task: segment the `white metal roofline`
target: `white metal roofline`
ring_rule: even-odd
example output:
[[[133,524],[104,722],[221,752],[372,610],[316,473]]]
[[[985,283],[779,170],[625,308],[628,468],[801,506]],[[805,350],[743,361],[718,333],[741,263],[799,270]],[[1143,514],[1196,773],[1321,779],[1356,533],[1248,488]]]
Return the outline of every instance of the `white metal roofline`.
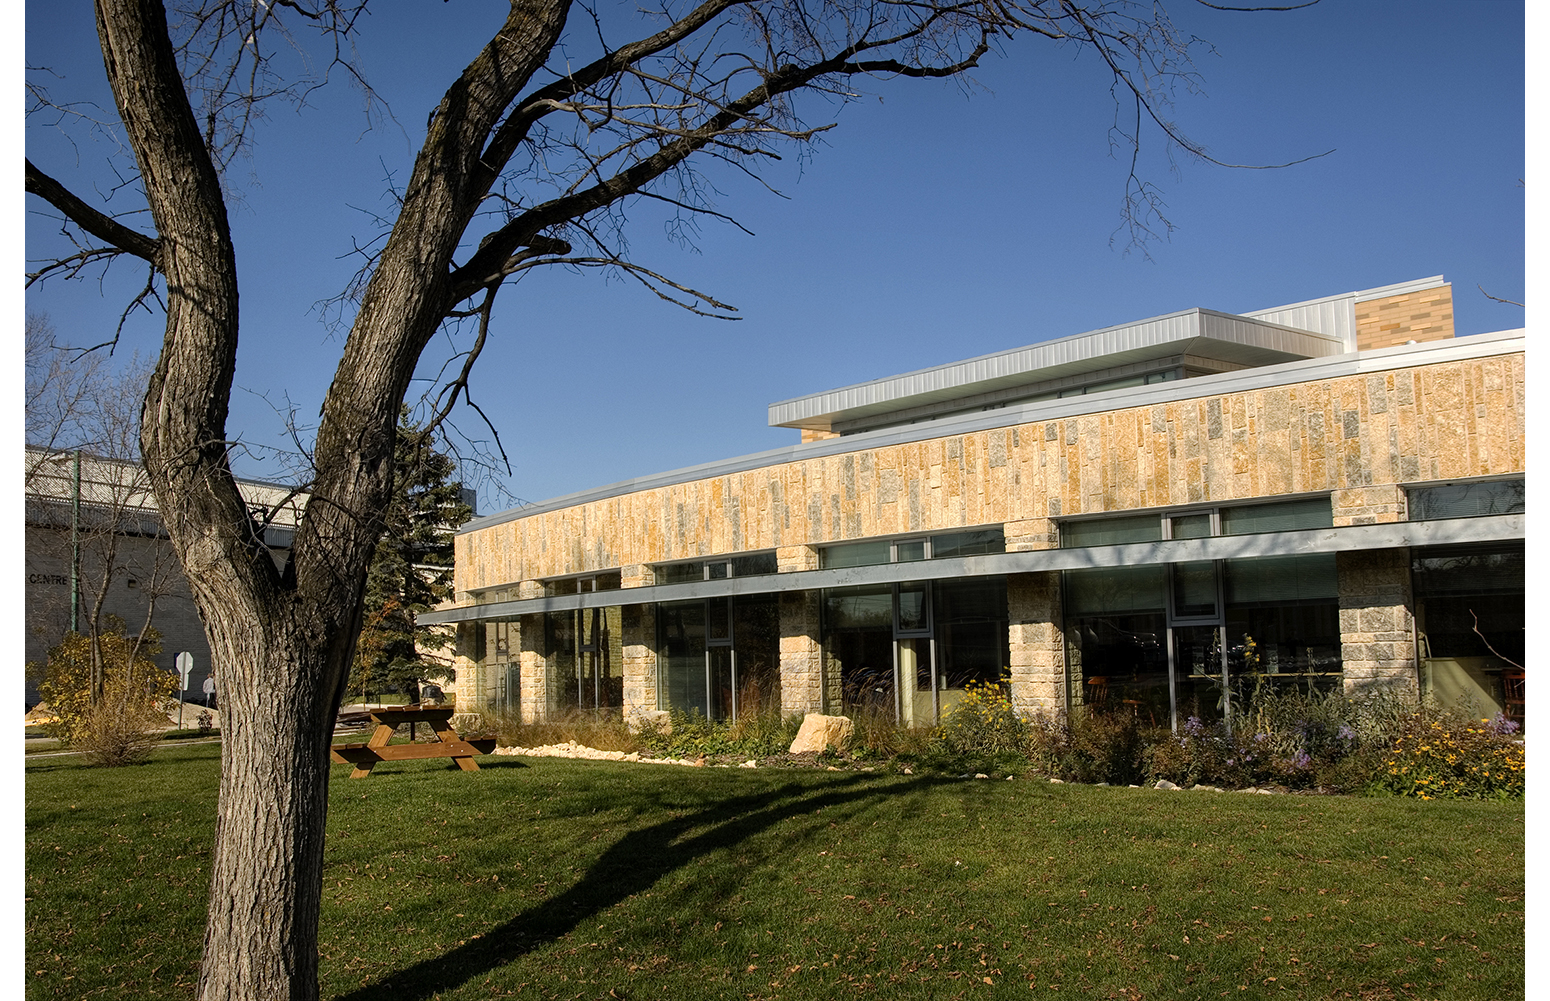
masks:
[[[871,409],[890,410],[913,399],[973,391],[977,386],[992,389],[1003,383],[1011,385],[1043,370],[1054,376],[1072,367],[1090,366],[1105,359],[1191,342],[1196,353],[1206,354],[1212,342],[1292,356],[1318,357],[1347,351],[1344,340],[1318,332],[1260,319],[1199,307],[1027,345],[777,402],[767,409],[770,426],[800,426],[800,422]]]
[[[1359,303],[1443,286],[1449,283],[1442,274],[1363,290],[1358,290],[1277,306],[1243,312],[1239,315],[1253,317],[1334,302],[1350,298]]]
[[[793,445],[629,479],[467,521],[457,534],[468,534],[527,517],[646,490],[797,461],[1017,425],[1229,393],[1524,351],[1527,330],[1519,329],[1308,359],[1220,374],[1019,405],[899,427],[863,432],[838,438]]]

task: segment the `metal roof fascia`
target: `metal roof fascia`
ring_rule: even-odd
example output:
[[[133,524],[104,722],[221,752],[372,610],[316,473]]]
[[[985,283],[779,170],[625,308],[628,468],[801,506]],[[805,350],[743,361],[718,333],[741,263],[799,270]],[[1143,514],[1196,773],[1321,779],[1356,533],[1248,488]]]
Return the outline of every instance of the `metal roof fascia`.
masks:
[[[1523,539],[1526,535],[1526,515],[1518,514],[1419,522],[1405,522],[1083,548],[1041,550],[789,573],[623,589],[462,606],[419,614],[417,621],[428,625],[510,618],[520,615],[592,608],[941,579],[1210,560],[1311,554]]]
[[[1334,302],[1351,297],[1359,302],[1433,288],[1449,284],[1442,274],[1425,278],[1412,280],[1368,289],[1350,291],[1328,296],[1260,309],[1244,311],[1240,315],[1253,317]]]
[[[931,396],[974,395],[1016,384],[1034,373],[1047,373],[1050,378],[1061,377],[1063,367],[1087,365],[1109,359],[1120,364],[1128,352],[1147,351],[1205,338],[1306,357],[1317,357],[1345,348],[1342,339],[1281,324],[1200,307],[1015,348],[774,403],[767,408],[770,426],[792,426],[821,417],[852,419],[889,411],[904,401],[936,402]]]
[[[630,479],[470,520],[456,533],[462,536],[523,518],[650,489],[789,462],[1004,427],[1242,391],[1524,351],[1525,329],[1520,329],[1308,359],[1200,377],[1020,405],[900,427],[887,428],[826,440],[792,445]]]

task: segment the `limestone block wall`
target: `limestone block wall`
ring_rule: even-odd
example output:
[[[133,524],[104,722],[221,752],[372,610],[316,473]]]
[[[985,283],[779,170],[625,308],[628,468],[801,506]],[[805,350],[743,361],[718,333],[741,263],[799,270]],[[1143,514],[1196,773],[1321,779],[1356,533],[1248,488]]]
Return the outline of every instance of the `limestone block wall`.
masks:
[[[1445,285],[1410,293],[1355,303],[1355,315],[1358,350],[1389,347],[1403,344],[1410,340],[1421,342],[1455,337],[1451,285]]]
[[[1060,597],[1060,572],[1008,575],[1007,592],[1012,703],[1021,714],[1050,713],[1066,707],[1066,676]]]
[[[1404,549],[1337,553],[1337,566],[1344,681],[1347,692],[1353,693],[1376,688],[1388,688],[1416,696],[1418,689],[1413,603],[1410,582],[1409,551]]]
[[[518,519],[457,537],[457,588],[460,593],[552,576],[738,552],[1169,505],[1242,500],[1291,493],[1353,490],[1416,481],[1519,472],[1524,469],[1524,356],[1519,352],[1111,411],[818,457],[636,492]],[[1378,501],[1350,517],[1398,517]]]
[[[1377,486],[1340,490],[1332,492],[1332,522],[1335,527],[1403,522],[1407,517],[1407,506],[1404,491],[1396,484],[1385,484]]]
[[[812,592],[781,593],[779,606],[780,656],[779,666],[782,712],[786,715],[825,711],[826,706],[839,704],[838,691],[827,692],[821,645],[819,595]],[[777,572],[793,572],[818,569],[819,557],[816,548],[805,546],[790,546],[777,549]]]
[[[633,709],[650,711],[660,708],[657,701],[656,604],[624,605],[621,610],[623,699],[626,710]]]

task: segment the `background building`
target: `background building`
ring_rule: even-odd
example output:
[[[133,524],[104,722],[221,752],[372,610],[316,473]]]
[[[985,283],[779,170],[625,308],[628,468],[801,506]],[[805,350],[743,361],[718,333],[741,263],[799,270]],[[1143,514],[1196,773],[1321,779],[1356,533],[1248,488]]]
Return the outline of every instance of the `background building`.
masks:
[[[202,698],[202,685],[210,670],[209,650],[202,623],[160,517],[145,473],[140,464],[72,452],[28,448],[25,511],[25,656],[27,664],[44,664],[48,651],[71,627],[72,589],[82,632],[100,600],[101,616],[119,616],[134,633],[149,619],[161,635],[162,650],[154,662],[171,672],[178,652],[191,652],[194,663],[188,691]],[[289,486],[261,481],[238,480],[239,489],[262,528],[264,542],[278,565],[284,564],[306,496]],[[37,677],[26,676],[24,701],[29,708],[37,702]]]
[[[459,626],[463,698],[537,719],[570,709],[696,709],[716,718],[758,706],[794,712],[872,710],[918,724],[941,718],[972,680],[1006,680],[1015,704],[1026,712],[1098,704],[1130,707],[1160,722],[1213,716],[1260,685],[1428,690],[1482,711],[1520,712],[1523,653],[1524,331],[1453,337],[1451,287],[1438,277],[1235,315],[1198,308],[772,404],[769,423],[801,429],[802,444],[597,488],[469,522],[456,539],[457,604],[423,618]]]

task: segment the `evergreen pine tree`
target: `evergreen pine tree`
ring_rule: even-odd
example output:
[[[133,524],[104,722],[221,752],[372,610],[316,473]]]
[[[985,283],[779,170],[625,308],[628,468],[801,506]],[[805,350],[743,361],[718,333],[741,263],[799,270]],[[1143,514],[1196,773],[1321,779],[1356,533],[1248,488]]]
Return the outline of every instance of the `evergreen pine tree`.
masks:
[[[426,652],[448,650],[454,641],[448,631],[416,625],[416,614],[430,610],[453,595],[453,534],[472,514],[472,508],[463,500],[461,483],[452,479],[457,469],[454,459],[435,449],[404,407],[400,415],[395,453],[395,490],[385,518],[385,528],[367,575],[362,627],[349,686],[351,692],[362,693],[393,688],[406,693],[411,701],[419,701],[419,682],[429,674],[440,675],[451,673],[441,662],[425,657]]]

